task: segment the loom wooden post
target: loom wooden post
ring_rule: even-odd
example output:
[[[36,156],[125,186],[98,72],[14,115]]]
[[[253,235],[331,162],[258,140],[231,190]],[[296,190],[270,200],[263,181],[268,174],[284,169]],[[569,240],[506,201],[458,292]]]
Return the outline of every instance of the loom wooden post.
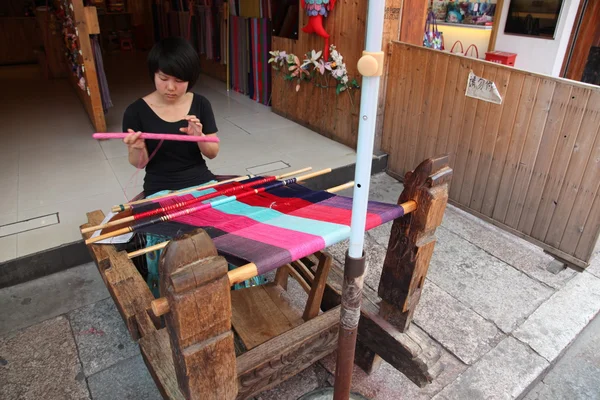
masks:
[[[407,330],[412,320],[415,309],[418,304],[436,240],[435,231],[442,221],[447,203],[449,186],[452,176],[452,171],[449,167],[447,155],[424,160],[414,171],[410,171],[405,175],[404,189],[398,201],[399,204],[411,200],[417,201],[417,209],[413,212],[395,220],[392,226],[390,238],[381,276],[378,293],[382,300],[380,304],[380,315],[403,333]]]
[[[159,262],[161,295],[168,304],[169,312],[164,316],[170,339],[172,352],[178,384],[186,399],[219,400],[234,399],[237,395],[237,376],[233,334],[231,330],[231,302],[229,282],[227,275],[228,265],[225,259],[217,255],[216,249],[207,233],[201,229],[168,242]]]

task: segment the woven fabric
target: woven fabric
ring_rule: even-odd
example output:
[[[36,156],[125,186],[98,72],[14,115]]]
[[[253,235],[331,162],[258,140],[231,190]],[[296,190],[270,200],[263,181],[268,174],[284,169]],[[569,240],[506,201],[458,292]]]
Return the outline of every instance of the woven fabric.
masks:
[[[231,23],[230,48],[231,53],[230,57],[231,63],[230,69],[232,89],[243,94],[248,94],[249,53],[248,38],[249,31],[247,18],[231,16]]]
[[[337,195],[322,191],[313,191],[297,184],[291,184],[252,196],[235,199],[207,209],[166,222],[144,227],[142,232],[169,238],[200,228],[204,229],[213,240],[220,254],[256,264],[260,275],[349,238],[352,206],[352,198]],[[400,205],[369,201],[367,213],[366,229],[370,230],[405,214]],[[190,199],[209,193],[214,193],[216,189],[212,188],[175,198],[161,200],[156,204],[148,205],[144,208],[168,206],[178,201]],[[225,196],[218,196],[205,202],[221,201]]]

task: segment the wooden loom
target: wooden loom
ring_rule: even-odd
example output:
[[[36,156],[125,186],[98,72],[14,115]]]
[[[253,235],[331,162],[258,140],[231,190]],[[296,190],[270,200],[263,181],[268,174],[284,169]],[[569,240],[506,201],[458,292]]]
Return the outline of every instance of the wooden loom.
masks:
[[[118,252],[113,245],[89,244],[88,248],[111,295],[133,339],[138,341],[145,362],[159,390],[165,399],[247,399],[288,379],[336,350],[343,272],[324,251],[280,267],[272,283],[231,291],[227,260],[219,255],[209,236],[199,228],[193,233],[171,240],[160,257],[160,300],[155,298],[125,251]],[[406,176],[399,204],[412,200],[417,203],[417,209],[393,221],[392,229],[378,293],[365,288],[359,328],[355,362],[368,373],[373,372],[383,358],[420,387],[429,383],[441,372],[440,353],[429,337],[415,326],[408,330],[419,299],[435,243],[435,230],[441,224],[447,202],[452,171],[448,166],[448,157],[444,156],[426,160]],[[304,309],[299,311],[286,297],[288,276],[297,280],[309,296]],[[87,213],[88,221],[81,229],[98,224],[105,218],[101,210]]]

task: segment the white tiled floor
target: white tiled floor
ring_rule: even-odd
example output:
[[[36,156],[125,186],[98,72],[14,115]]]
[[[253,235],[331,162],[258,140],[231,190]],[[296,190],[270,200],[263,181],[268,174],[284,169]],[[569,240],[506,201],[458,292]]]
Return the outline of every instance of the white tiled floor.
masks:
[[[60,224],[0,238],[0,262],[80,240],[79,226],[86,221],[86,212],[101,209],[106,212],[110,207],[138,194],[143,183],[143,170],[134,177],[136,169],[128,164],[126,146],[120,140],[98,141],[91,138],[93,128],[74,91],[65,80],[47,81],[42,79],[37,66],[0,67],[0,83],[4,92],[0,99],[0,225],[58,212]],[[224,83],[203,76],[194,90],[210,99],[217,121],[222,146],[217,159],[207,161],[210,169],[216,174],[248,174],[247,168],[281,161],[290,167],[272,172],[278,174],[310,166],[315,170],[329,167],[334,168],[354,163],[356,154],[353,150],[272,113],[270,109],[240,94],[227,91]],[[145,54],[131,53],[107,58],[105,63],[113,104],[106,117],[109,131],[120,132],[123,112],[127,105],[154,89],[145,69]]]

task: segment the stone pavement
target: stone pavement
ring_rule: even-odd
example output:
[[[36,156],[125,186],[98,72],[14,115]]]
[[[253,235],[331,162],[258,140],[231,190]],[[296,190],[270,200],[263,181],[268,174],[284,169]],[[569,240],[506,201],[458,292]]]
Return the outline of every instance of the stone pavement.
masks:
[[[355,367],[354,390],[372,399],[509,399],[526,397],[531,400],[557,398],[573,399],[598,398],[599,390],[589,389],[598,383],[598,344],[574,345],[572,357],[560,358],[600,310],[600,255],[598,250],[590,266],[585,272],[575,272],[558,264],[536,247],[449,205],[442,226],[437,233],[438,240],[419,307],[415,317],[415,325],[427,332],[440,346],[444,370],[432,384],[420,389],[386,363],[370,377]],[[160,396],[141,358],[137,344],[130,339],[118,312],[93,264],[87,264],[40,279],[0,290],[0,365],[0,399],[156,399]],[[335,359],[332,355],[275,388],[257,397],[262,400],[292,400],[313,389],[331,385]],[[391,224],[368,231],[366,239],[368,268],[366,283],[376,290]],[[378,174],[372,180],[372,199],[394,203],[403,186],[385,174]],[[562,372],[580,366],[582,359],[590,365],[579,376],[590,384],[577,383],[575,374],[567,383]],[[327,250],[342,263],[347,243],[340,243]]]

